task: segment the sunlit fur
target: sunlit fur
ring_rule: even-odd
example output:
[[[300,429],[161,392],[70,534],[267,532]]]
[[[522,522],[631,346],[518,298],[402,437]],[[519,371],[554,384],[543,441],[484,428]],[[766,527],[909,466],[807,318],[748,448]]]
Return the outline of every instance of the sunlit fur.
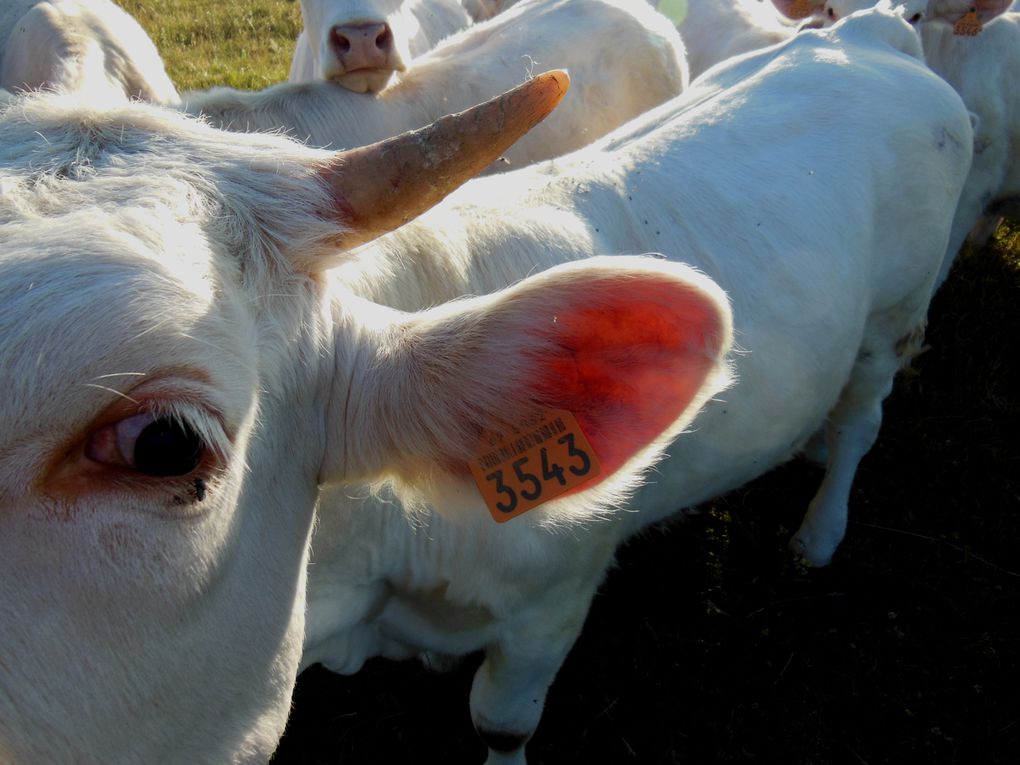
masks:
[[[405,484],[421,474],[440,478],[462,497],[473,491],[465,474],[466,447],[507,418],[545,404],[551,394],[534,383],[551,359],[572,357],[557,335],[593,305],[643,305],[651,292],[666,294],[669,311],[690,302],[704,319],[689,341],[650,347],[615,364],[615,379],[639,388],[651,365],[694,363],[706,388],[664,402],[678,417],[647,438],[627,433],[637,413],[593,395],[576,401],[631,447],[634,460],[602,483],[627,487],[660,453],[654,441],[676,437],[703,400],[724,384],[731,318],[719,286],[687,267],[646,258],[599,258],[546,271],[505,291],[410,315],[373,305],[324,277],[340,227],[322,169],[336,158],[278,137],[225,134],[179,113],[140,103],[101,109],[74,95],[36,94],[4,99],[0,118],[0,485],[0,755],[5,765],[150,763],[204,765],[267,763],[284,727],[303,650],[307,551],[321,486],[383,479],[391,469]],[[184,419],[209,444],[196,468],[184,476],[155,477],[90,458],[93,434],[139,413]],[[502,376],[470,390],[464,384],[481,380],[498,348],[516,360]],[[607,487],[591,498],[592,513],[606,512],[599,502],[618,493]],[[473,519],[487,514],[476,492],[465,510]],[[583,492],[565,502],[575,517],[588,502]],[[558,501],[534,512],[555,516]]]
[[[306,279],[285,278],[280,246],[314,247],[327,226],[309,211],[328,197],[314,182],[306,151],[268,138],[228,146],[216,132],[151,107],[134,106],[111,112],[85,106],[78,97],[22,97],[10,101],[0,128],[0,223],[4,403],[0,410],[5,429],[0,454],[0,521],[3,539],[0,614],[5,632],[0,663],[0,747],[6,763],[265,762],[282,732],[302,643],[304,563],[318,464],[313,433],[294,433],[290,397],[307,388],[321,353],[321,317],[298,313],[319,291]],[[181,398],[214,416],[231,439],[230,458],[212,466],[206,500],[196,504],[180,481],[159,490],[110,480],[78,487],[63,474],[77,474],[77,457],[52,459],[103,410],[125,402],[110,389],[141,400],[140,389],[170,403]],[[275,461],[285,466],[258,478]]]
[[[882,12],[793,40],[718,70],[700,86],[588,149],[517,173],[475,181],[417,222],[353,253],[332,254],[326,248],[321,191],[305,189],[308,164],[322,154],[279,146],[267,138],[220,138],[223,157],[185,148],[216,134],[166,116],[172,139],[144,154],[144,166],[111,167],[137,200],[115,213],[147,219],[137,185],[174,188],[172,210],[208,210],[177,259],[215,252],[205,281],[218,289],[196,293],[195,304],[166,327],[146,334],[153,349],[190,347],[180,336],[181,322],[215,319],[214,326],[246,327],[218,361],[238,394],[215,406],[235,437],[230,465],[202,503],[188,506],[190,540],[210,540],[195,586],[209,608],[185,600],[159,619],[214,612],[226,621],[209,631],[250,663],[266,668],[264,645],[273,625],[285,636],[267,683],[279,693],[260,695],[265,674],[229,698],[259,698],[263,707],[229,706],[208,678],[212,650],[178,635],[142,644],[148,653],[138,656],[134,640],[115,658],[101,644],[77,644],[79,654],[130,667],[141,689],[103,688],[100,696],[145,699],[153,671],[137,667],[161,652],[176,680],[165,708],[183,711],[158,735],[186,732],[213,762],[261,758],[286,717],[284,699],[298,665],[321,661],[345,672],[369,656],[460,653],[483,647],[486,656],[474,680],[470,705],[474,722],[486,731],[527,737],[538,722],[544,698],[620,540],[648,524],[755,477],[792,454],[828,418],[832,460],[800,550],[824,563],[844,533],[848,485],[878,429],[881,400],[917,338],[969,163],[971,122],[959,98],[914,58],[920,47],[909,25]],[[418,422],[420,404],[459,399],[453,388],[434,398],[407,382],[422,357],[400,355],[425,330],[440,349],[457,335],[442,317],[463,321],[452,306],[417,319],[357,308],[357,320],[348,312],[358,302],[341,291],[414,310],[466,293],[480,294],[590,253],[659,252],[697,267],[726,290],[734,307],[736,384],[710,401],[625,511],[602,522],[559,526],[547,522],[559,508],[540,509],[497,528],[483,513],[466,513],[453,471],[431,485],[414,485],[416,506],[431,499],[446,515],[422,510],[410,518],[386,492],[363,502],[368,490],[349,481],[401,470],[400,489],[448,458],[438,446],[457,442],[465,432],[453,426],[451,442],[427,437],[416,426],[402,444],[393,436],[401,422]],[[25,529],[45,528],[49,544],[80,529],[67,521],[7,520],[30,486],[4,484],[0,565],[14,566],[19,578],[1,577],[3,624],[31,625],[32,604],[56,601],[63,583],[15,550],[41,548],[41,532],[25,547]],[[84,421],[109,403],[97,389],[59,396],[62,377],[36,371],[37,396],[53,391],[54,416],[36,407],[0,408],[19,428],[5,428],[3,476],[34,476],[33,449],[50,456],[56,447],[28,436]],[[228,155],[258,169],[276,162],[303,217],[248,195]],[[461,308],[482,311],[509,310],[505,320],[517,328],[528,315],[514,297],[571,283],[576,296],[593,290],[585,270],[557,272],[536,284]],[[42,688],[19,674],[14,687],[31,687],[39,699],[20,702],[38,720],[66,723],[79,710],[82,692],[66,691],[67,708],[48,698],[64,691],[51,667]],[[65,159],[40,166],[68,169],[73,140],[46,141],[14,119],[19,145],[46,159],[48,150]],[[303,544],[319,499],[319,525],[312,540],[305,647],[302,658],[293,642],[300,631]],[[36,216],[28,171],[1,179],[19,193],[4,196],[26,227]],[[133,537],[160,540],[162,554],[186,560],[182,531],[138,524]],[[226,232],[256,226],[260,256],[251,270]],[[145,371],[130,342],[92,374]],[[19,750],[39,727],[0,728],[0,750]],[[237,213],[218,216],[218,206],[189,191],[186,173]],[[122,316],[124,296],[114,290],[93,321]],[[47,285],[32,269],[11,282],[18,295]],[[175,171],[150,163],[176,145],[187,158]],[[130,602],[133,630],[152,622],[152,604]],[[369,404],[394,384],[392,406],[373,423]],[[489,369],[506,338],[483,341],[478,362]],[[218,569],[238,572],[230,586],[201,591]],[[520,410],[519,378],[505,380],[508,411]],[[34,652],[57,655],[62,647],[23,632]],[[122,706],[81,735],[100,738]],[[464,397],[470,409],[491,398],[492,387]],[[309,276],[292,272],[343,264],[333,275]],[[200,310],[202,294],[219,294],[209,318]],[[340,413],[356,414],[366,426],[347,431]],[[69,243],[82,226],[78,219],[58,232]],[[85,250],[107,252],[114,245],[103,235]],[[60,347],[85,353],[95,344],[64,341]],[[319,429],[294,424],[330,413]],[[492,761],[522,762],[524,748]],[[315,362],[323,348],[334,350],[327,367]],[[263,616],[258,630],[236,610]],[[111,525],[102,511],[87,515],[103,528]],[[29,164],[21,148],[4,163]],[[563,509],[580,519],[585,499]],[[76,259],[62,258],[61,269],[74,275]],[[434,428],[443,421],[437,408],[428,414]],[[40,302],[65,292],[48,286]],[[350,390],[376,390],[370,397],[348,396]],[[300,252],[286,238],[302,232]],[[318,499],[316,481],[331,487]]]
[[[0,12],[0,86],[11,90],[44,89],[80,92],[94,102],[135,98],[166,104],[176,103],[178,95],[151,40],[135,19],[109,0],[8,0]]]
[[[304,27],[297,41],[292,60],[289,78],[290,82],[308,82],[320,79],[331,79],[356,92],[376,92],[385,87],[393,73],[407,69],[413,59],[429,50],[445,37],[469,26],[473,21],[460,0],[300,0]],[[367,78],[363,73],[344,73],[330,45],[330,32],[333,27],[346,24],[387,24],[392,36],[392,50],[389,63],[391,71]]]
[[[911,0],[898,7],[906,19],[916,19],[915,27],[920,34],[926,63],[958,92],[968,109],[976,116],[974,161],[958,205],[944,261],[936,286],[944,281],[961,247],[972,231],[972,243],[979,246],[994,232],[1001,215],[1000,209],[1015,210],[1020,196],[1020,40],[1020,15],[1011,11],[1008,0],[986,0],[979,5],[979,17],[985,27],[974,37],[953,34],[953,24],[976,5],[972,0]],[[829,0],[826,8],[832,8],[835,16],[842,17],[873,4],[872,0]]]
[[[483,21],[491,18],[499,13],[504,11],[516,4],[517,0],[460,0],[474,21]]]
[[[487,23],[475,25],[443,42],[438,48],[416,59],[412,68],[372,100],[327,83],[278,85],[256,93],[221,88],[184,94],[185,109],[205,116],[213,125],[234,130],[264,131],[281,129],[293,137],[315,146],[343,148],[368,144],[487,99],[524,81],[529,75],[554,68],[568,69],[572,86],[554,113],[508,150],[490,169],[499,172],[563,154],[592,142],[628,120],[679,94],[688,82],[680,37],[667,19],[646,4],[618,0],[531,0],[521,3]]]
[[[560,262],[599,253],[646,251],[694,265],[725,288],[734,306],[736,385],[711,399],[623,513],[581,529],[551,528],[538,510],[496,528],[484,518],[421,512],[410,525],[398,500],[347,487],[324,495],[312,547],[306,665],[317,661],[342,672],[356,671],[369,656],[448,655],[483,649],[486,657],[476,675],[470,699],[472,718],[483,730],[528,737],[538,723],[547,688],[582,626],[589,603],[621,540],[650,524],[734,488],[793,456],[812,433],[826,426],[832,460],[793,547],[815,564],[827,563],[845,533],[850,486],[857,463],[878,435],[882,404],[896,372],[916,349],[953,212],[970,160],[972,134],[968,113],[950,88],[921,64],[919,40],[909,25],[889,12],[875,12],[824,31],[804,32],[781,46],[719,67],[678,98],[588,148],[531,168],[470,182],[423,217],[358,250],[332,277],[374,300],[407,309],[435,304],[460,293],[480,294]],[[452,495],[419,483],[420,502],[453,511]],[[524,762],[524,748],[508,754],[490,751],[490,762]]]
[[[878,3],[874,0],[827,0],[816,15],[820,25],[830,25],[859,11],[880,5],[896,11],[913,24],[920,36],[926,64],[953,86],[975,118],[975,145],[973,165],[960,198],[936,288],[944,282],[965,240],[979,247],[994,233],[1004,211],[1015,212],[1020,194],[1020,164],[1014,147],[1020,144],[1017,92],[1020,87],[1020,19],[1015,13],[1005,13],[1012,6],[1005,0],[909,0]],[[690,6],[697,14],[679,27],[685,39],[692,76],[696,76],[710,63],[777,42],[782,37],[744,32],[756,29],[747,19],[742,0],[691,0]],[[952,25],[975,7],[985,28],[975,37],[955,35]],[[729,45],[724,31],[731,28],[741,35],[739,49]]]
[[[811,5],[817,7],[817,14],[806,20],[792,20],[783,15],[783,10],[790,5],[789,0],[714,0],[687,0],[687,12],[683,19],[677,19],[679,31],[687,51],[687,58],[691,79],[697,77],[714,65],[728,58],[785,41],[806,24],[815,25],[825,0],[811,0]]]

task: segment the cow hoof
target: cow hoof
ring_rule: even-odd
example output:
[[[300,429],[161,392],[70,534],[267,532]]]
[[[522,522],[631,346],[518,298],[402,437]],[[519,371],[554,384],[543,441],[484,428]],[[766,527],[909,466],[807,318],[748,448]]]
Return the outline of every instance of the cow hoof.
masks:
[[[804,561],[812,567],[819,568],[830,565],[835,549],[812,540],[799,532],[789,541],[789,548],[795,556]]]

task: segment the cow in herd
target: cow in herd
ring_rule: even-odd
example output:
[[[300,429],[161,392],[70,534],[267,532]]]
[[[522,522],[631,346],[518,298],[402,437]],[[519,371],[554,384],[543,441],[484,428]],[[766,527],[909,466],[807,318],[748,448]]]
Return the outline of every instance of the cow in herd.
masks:
[[[502,174],[475,178],[552,110],[567,91],[568,75],[554,70],[455,116],[427,113],[432,125],[371,144],[351,133],[313,143],[356,146],[336,152],[265,132],[228,132],[125,85],[121,97],[95,102],[68,79],[14,77],[0,101],[0,375],[6,395],[0,406],[0,762],[67,762],[266,763],[283,732],[298,671],[315,663],[349,674],[371,657],[483,655],[468,702],[491,763],[523,763],[547,693],[622,542],[643,528],[759,476],[824,434],[826,473],[791,546],[816,566],[828,563],[845,533],[849,492],[857,464],[875,441],[894,376],[920,347],[927,309],[955,237],[980,143],[981,113],[925,64],[924,38],[898,9],[861,10],[718,64],[685,88],[683,69],[666,92],[596,142],[548,160],[528,155]],[[478,1],[446,51],[485,45],[491,31],[522,28],[528,11],[566,14],[572,0],[528,0],[484,22],[502,6]],[[306,54],[315,28],[333,52],[344,23],[303,3]],[[516,517],[516,506],[551,489],[555,498]],[[339,93],[370,110],[387,97]],[[667,61],[679,50],[669,30],[659,37]],[[3,66],[24,41],[8,35]]]
[[[475,24],[451,36],[433,50],[415,59],[415,65],[373,99],[339,87],[330,81],[279,84],[254,93],[225,87],[183,94],[183,107],[222,128],[251,131],[282,130],[312,146],[336,148],[364,145],[416,127],[511,88],[550,62],[569,70],[574,84],[554,113],[507,151],[490,170],[506,170],[564,154],[591,142],[649,109],[680,94],[688,82],[683,45],[672,23],[646,3],[627,0],[527,0],[484,23]]]
[[[178,101],[178,94],[166,71],[155,45],[135,19],[110,0],[8,0],[0,11],[0,87],[10,91],[45,88],[53,88],[71,91],[88,91],[90,98],[120,100],[129,97],[170,105]]]

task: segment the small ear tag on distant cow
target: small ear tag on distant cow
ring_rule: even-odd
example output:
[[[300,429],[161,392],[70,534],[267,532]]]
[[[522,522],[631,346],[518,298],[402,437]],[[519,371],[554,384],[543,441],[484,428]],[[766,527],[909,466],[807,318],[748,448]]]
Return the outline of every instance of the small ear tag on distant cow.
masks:
[[[812,16],[817,5],[810,2],[810,0],[793,0],[786,9],[786,15],[792,19],[802,19]]]
[[[598,459],[573,415],[566,410],[549,410],[541,413],[527,425],[502,434],[489,433],[484,436],[479,451],[469,463],[470,470],[495,521],[501,523],[524,513],[585,483],[599,474],[601,469]]]
[[[976,9],[970,9],[972,10],[958,20],[953,26],[954,35],[961,36],[976,36],[982,31],[983,26],[977,15]]]

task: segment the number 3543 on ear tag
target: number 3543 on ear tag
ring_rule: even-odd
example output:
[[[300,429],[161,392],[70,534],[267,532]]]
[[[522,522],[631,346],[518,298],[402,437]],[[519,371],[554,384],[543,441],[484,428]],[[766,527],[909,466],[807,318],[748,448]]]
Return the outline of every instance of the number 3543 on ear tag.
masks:
[[[601,470],[597,457],[573,415],[566,410],[549,410],[542,413],[533,423],[508,433],[488,434],[483,438],[479,451],[469,463],[470,470],[495,521],[501,523],[524,513],[587,482],[598,475]]]

